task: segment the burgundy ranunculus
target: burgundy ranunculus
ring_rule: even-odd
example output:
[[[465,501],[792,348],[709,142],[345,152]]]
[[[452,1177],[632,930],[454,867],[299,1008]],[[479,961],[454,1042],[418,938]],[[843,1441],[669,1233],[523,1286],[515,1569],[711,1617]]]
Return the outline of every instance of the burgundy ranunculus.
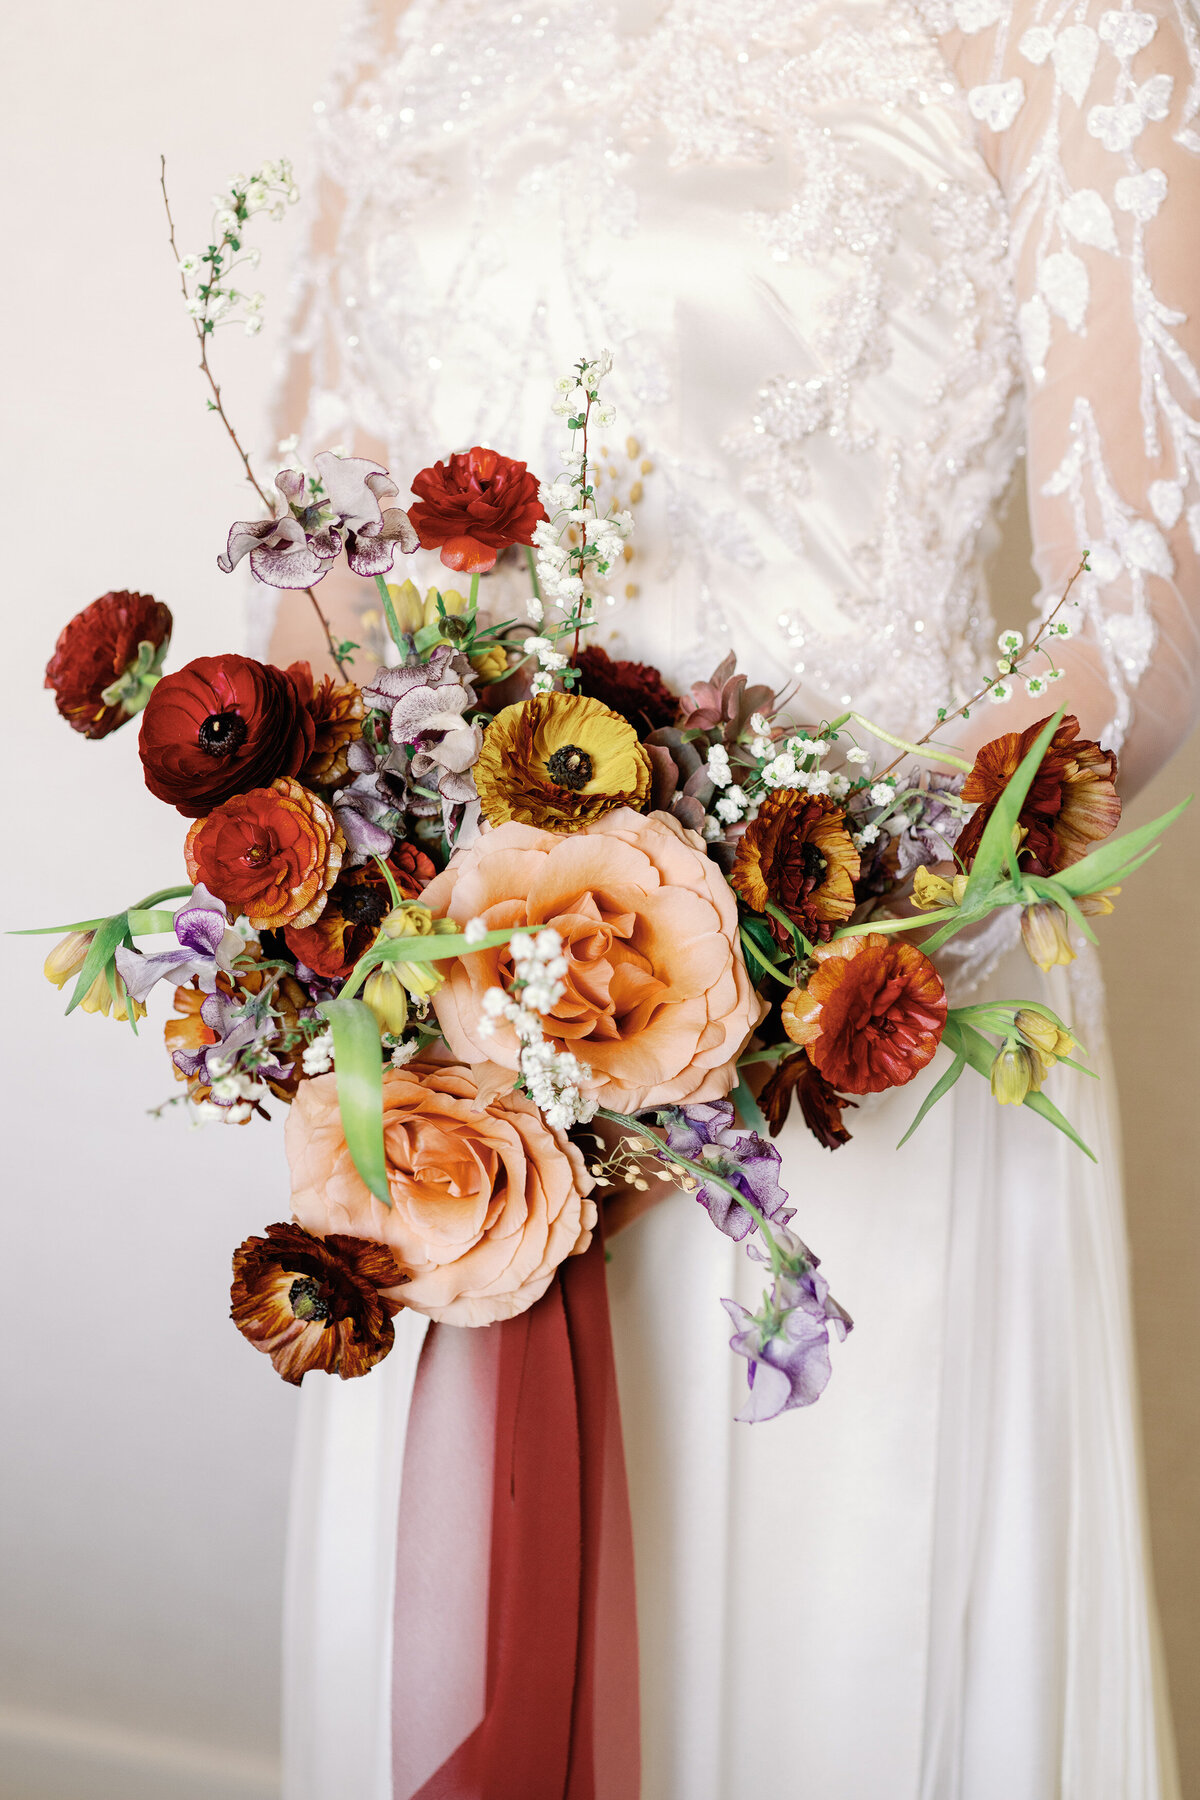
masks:
[[[407,514],[423,548],[439,548],[443,565],[470,574],[486,572],[494,566],[499,551],[513,544],[531,545],[535,526],[547,517],[538,496],[538,483],[525,464],[478,446],[421,471],[411,482],[418,499]]]
[[[312,697],[312,681],[306,665],[297,664],[285,671],[240,655],[201,657],[160,681],[146,707],[138,743],[148,789],[187,817],[201,818],[230,797],[298,773],[314,748],[315,728],[308,707]]]
[[[678,699],[667,688],[659,671],[651,665],[627,660],[613,660],[601,646],[587,646],[580,652],[577,661],[580,677],[578,692],[598,700],[628,720],[641,734],[674,725],[679,707]]]
[[[143,708],[156,681],[171,633],[172,616],[168,608],[149,595],[122,591],[106,593],[74,617],[61,631],[45,675],[45,686],[55,692],[57,709],[73,729],[94,740],[107,736]]]

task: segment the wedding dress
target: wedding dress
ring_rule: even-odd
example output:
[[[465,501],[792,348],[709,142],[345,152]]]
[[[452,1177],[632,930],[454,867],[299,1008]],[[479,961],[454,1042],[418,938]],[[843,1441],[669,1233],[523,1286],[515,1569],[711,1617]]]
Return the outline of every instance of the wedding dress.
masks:
[[[356,16],[317,112],[322,209],[297,286],[283,416],[307,453],[340,442],[379,456],[400,482],[452,449],[488,443],[555,475],[562,431],[547,409],[552,383],[581,356],[612,348],[619,423],[603,446],[601,495],[633,510],[637,528],[596,639],[686,684],[733,648],[749,678],[799,686],[795,715],[822,718],[852,702],[893,731],[918,732],[977,686],[1023,597],[987,592],[986,567],[1017,458],[1026,456],[1040,611],[1052,605],[1087,547],[1084,617],[1060,693],[1140,778],[1163,762],[1193,719],[1200,592],[1200,327],[1188,286],[1200,259],[1200,35],[1191,0],[912,0],[417,0],[403,11],[384,0]],[[612,1242],[609,1277],[635,1533],[642,1679],[643,1800],[1056,1800],[1168,1800],[1177,1793],[1145,1541],[1119,1168],[1097,976],[1088,956],[1043,984],[1004,923],[944,962],[954,994],[1043,995],[1076,1025],[1105,1081],[1065,1076],[1054,1090],[1099,1161],[966,1078],[897,1154],[925,1084],[866,1101],[849,1117],[854,1140],[831,1157],[793,1121],[779,1140],[797,1225],[856,1323],[819,1405],[754,1428],[732,1422],[744,1381],[719,1296],[757,1301],[754,1267],[678,1192]],[[389,1800],[391,1587],[405,1415],[424,1322],[407,1314],[392,1357],[362,1382],[305,1381],[288,1572],[285,1800]],[[1109,928],[1137,931],[1140,876]],[[999,732],[1038,715],[1013,706],[982,721]],[[437,581],[437,562],[417,556],[403,573]]]

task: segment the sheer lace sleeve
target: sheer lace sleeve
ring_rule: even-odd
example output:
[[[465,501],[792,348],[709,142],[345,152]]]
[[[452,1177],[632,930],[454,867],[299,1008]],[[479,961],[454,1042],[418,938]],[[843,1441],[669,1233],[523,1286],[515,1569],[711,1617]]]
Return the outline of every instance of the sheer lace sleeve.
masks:
[[[1200,651],[1200,35],[1192,0],[1146,0],[1139,9],[1083,0],[953,0],[954,31],[943,40],[981,133],[982,148],[1008,199],[1028,406],[1029,501],[1042,610],[1054,603],[1087,547],[1091,573],[1081,578],[1082,630],[1063,658],[1070,703],[1110,742],[1123,742],[1128,783],[1139,786],[1181,743],[1196,718]]]

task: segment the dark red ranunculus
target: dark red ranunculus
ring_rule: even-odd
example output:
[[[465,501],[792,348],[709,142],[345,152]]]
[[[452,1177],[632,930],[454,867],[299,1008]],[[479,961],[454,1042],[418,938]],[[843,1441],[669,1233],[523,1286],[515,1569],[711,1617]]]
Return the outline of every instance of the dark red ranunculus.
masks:
[[[499,551],[513,544],[531,545],[535,526],[547,517],[538,496],[538,483],[525,464],[478,446],[421,471],[411,483],[418,500],[409,510],[409,519],[423,547],[439,549],[444,566],[470,574],[486,572],[494,566]]]
[[[1033,874],[1047,877],[1075,863],[1115,830],[1121,815],[1121,802],[1116,793],[1117,761],[1114,753],[1079,735],[1079,722],[1073,715],[1066,715],[1055,730],[1021,809],[1018,822],[1024,834],[1018,855],[1022,868]],[[1049,715],[1020,733],[1004,734],[982,746],[961,791],[962,800],[977,803],[976,808],[955,843],[955,854],[970,870],[987,823],[1006,786],[1048,722]]]
[[[120,591],[105,594],[74,617],[61,631],[45,675],[45,686],[55,692],[57,709],[73,729],[94,740],[108,735],[145,706],[170,638],[173,618],[169,609],[149,595]],[[150,653],[138,653],[141,644],[150,645]]]
[[[308,707],[314,693],[307,665],[296,664],[286,671],[241,655],[200,657],[160,681],[146,707],[138,743],[148,789],[187,817],[199,818],[233,796],[298,773],[314,747],[315,729]]]
[[[315,922],[307,926],[287,926],[283,932],[288,947],[300,962],[326,980],[343,979],[375,939],[381,922],[393,905],[385,875],[374,859],[341,873],[329,894],[326,905]],[[396,846],[387,860],[394,880],[404,898],[415,899],[436,872],[433,862],[413,845],[405,843]]]
[[[577,660],[580,679],[577,691],[602,703],[625,718],[641,733],[672,726],[678,713],[679,701],[668,689],[658,669],[648,664],[610,658],[601,646],[588,646],[581,651]]]
[[[291,1385],[300,1385],[306,1372],[315,1369],[347,1379],[361,1376],[391,1351],[395,1339],[392,1318],[398,1306],[380,1291],[404,1280],[389,1249],[377,1242],[336,1234],[321,1239],[292,1223],[270,1224],[265,1238],[251,1236],[234,1252],[231,1318],[253,1347],[269,1355],[277,1372]]]

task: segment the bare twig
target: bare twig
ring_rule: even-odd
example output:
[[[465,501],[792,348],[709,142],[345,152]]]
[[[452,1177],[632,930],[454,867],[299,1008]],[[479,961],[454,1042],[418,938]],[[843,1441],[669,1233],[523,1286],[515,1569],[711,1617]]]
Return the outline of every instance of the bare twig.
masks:
[[[199,366],[210,390],[210,408],[221,420],[242,464],[245,477],[269,515],[275,516],[274,505],[256,477],[249,457],[224,409],[220,387],[210,366],[207,353],[208,335],[201,320],[193,317],[192,324],[196,335],[199,354]],[[177,265],[180,269],[181,290],[186,301],[190,298],[178,248],[165,177],[165,155],[160,155],[160,183],[168,225],[170,246]],[[349,678],[329,623],[311,587],[305,590],[324,632],[330,655],[343,681]]]

